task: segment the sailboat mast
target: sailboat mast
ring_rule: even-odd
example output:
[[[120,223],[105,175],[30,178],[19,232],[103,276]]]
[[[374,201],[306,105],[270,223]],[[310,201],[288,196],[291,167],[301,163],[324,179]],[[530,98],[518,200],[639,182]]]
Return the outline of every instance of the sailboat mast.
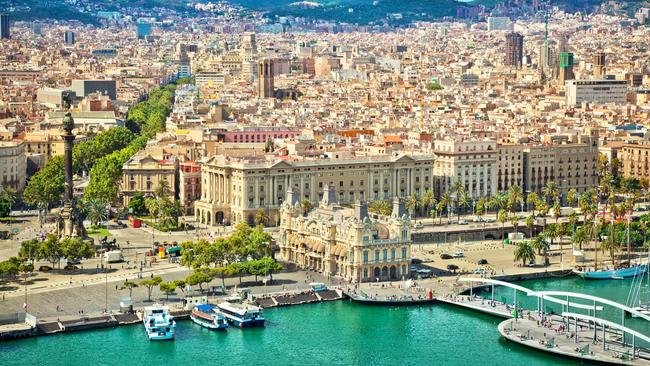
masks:
[[[628,261],[628,266],[631,267],[632,267],[631,259],[631,255],[630,236],[630,216],[628,213],[627,222],[627,241]]]

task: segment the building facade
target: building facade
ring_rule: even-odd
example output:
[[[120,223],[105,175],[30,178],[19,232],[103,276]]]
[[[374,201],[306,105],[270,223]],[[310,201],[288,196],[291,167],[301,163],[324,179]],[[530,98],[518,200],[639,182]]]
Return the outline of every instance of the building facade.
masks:
[[[173,161],[156,159],[150,155],[136,155],[130,159],[123,165],[122,172],[121,192],[123,197],[123,205],[127,207],[131,199],[137,192],[146,197],[154,195],[154,191],[159,185],[161,181],[165,180],[168,184],[174,198],[177,192],[177,162]]]
[[[623,80],[566,80],[566,104],[570,106],[575,106],[584,102],[605,104],[608,103],[625,104],[627,101],[627,81]]]
[[[194,202],[201,198],[201,165],[194,161],[184,161],[179,163],[179,198],[186,214],[192,214],[194,211]]]
[[[259,62],[257,76],[258,74],[258,98],[274,98],[274,64],[273,60],[266,59]]]
[[[497,146],[495,141],[488,140],[478,141],[445,141],[434,141],[434,153],[436,157],[433,174],[435,181],[434,193],[439,196],[452,189],[453,184],[457,181],[461,182],[469,197],[475,198],[494,195],[497,191],[496,181],[497,175]]]
[[[619,154],[623,167],[623,174],[627,177],[634,177],[640,179],[650,179],[650,160],[649,156],[650,150],[650,143],[645,141],[635,144],[623,144]]]
[[[514,32],[506,34],[505,49],[505,57],[504,64],[511,67],[518,68],[522,67],[523,51],[523,42],[524,36],[519,33]]]
[[[528,146],[524,152],[524,171],[525,183],[523,187],[525,192],[536,192],[541,194],[543,188],[550,182],[556,183],[559,187],[563,200],[570,189],[576,189],[579,194],[598,185],[597,164],[599,154],[596,137],[582,136],[579,142],[573,143],[552,144]]]
[[[386,200],[395,197],[406,197],[414,193],[421,196],[426,190],[433,188],[433,156],[413,156],[409,155],[393,156],[387,155],[352,159],[274,160],[228,158],[223,156],[213,156],[202,161],[202,192],[201,199],[195,203],[195,214],[197,221],[210,225],[225,223],[232,224],[244,221],[253,224],[258,210],[264,210],[269,218],[268,224],[276,225],[280,222],[279,210],[286,197],[287,188],[295,188],[301,200],[305,199],[313,203],[319,202],[322,198],[326,186],[336,189],[337,201],[343,204],[350,204],[358,200]]]
[[[0,187],[10,187],[20,193],[25,187],[26,173],[26,156],[24,143],[21,141],[0,141]]]
[[[326,186],[319,207],[304,216],[297,195],[293,195],[292,191],[287,192],[288,198],[282,206],[281,213],[280,255],[283,260],[294,263],[301,269],[316,271],[325,275],[339,277],[350,282],[363,282],[395,280],[404,279],[410,277],[411,223],[401,200],[396,198],[393,202],[393,210],[391,216],[373,219],[368,214],[367,205],[359,200],[352,208],[344,208],[337,204],[334,190]]]

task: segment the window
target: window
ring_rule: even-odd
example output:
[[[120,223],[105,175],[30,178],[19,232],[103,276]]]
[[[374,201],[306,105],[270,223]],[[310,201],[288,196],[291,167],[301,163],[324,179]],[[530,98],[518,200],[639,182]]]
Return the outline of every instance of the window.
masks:
[[[391,261],[394,261],[396,257],[396,249],[394,248],[392,249],[391,250]]]
[[[375,262],[379,262],[380,258],[379,256],[380,256],[379,250],[375,250]]]
[[[368,269],[366,268],[364,268],[363,272],[363,276],[364,278],[368,278]]]
[[[388,251],[389,250],[385,249],[383,251],[383,261],[386,262],[387,262],[388,258]]]
[[[368,253],[369,255],[368,251],[364,251],[363,254],[363,263],[366,264],[368,263]],[[364,277],[366,277],[365,275]]]
[[[405,260],[407,257],[407,249],[408,248],[404,247],[402,249],[402,260]]]

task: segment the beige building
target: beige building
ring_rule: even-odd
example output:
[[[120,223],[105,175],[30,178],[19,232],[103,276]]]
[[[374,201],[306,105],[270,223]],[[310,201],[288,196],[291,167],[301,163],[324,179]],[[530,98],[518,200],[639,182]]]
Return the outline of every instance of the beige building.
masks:
[[[280,255],[283,260],[295,263],[300,268],[319,272],[329,276],[336,276],[352,282],[366,282],[404,279],[409,277],[411,240],[410,236],[411,222],[401,200],[396,198],[393,202],[392,214],[388,217],[381,216],[376,219],[369,217],[367,204],[361,201],[356,202],[353,208],[344,208],[337,203],[335,191],[326,186],[319,206],[304,216],[295,188],[286,193],[289,197],[281,207]]]
[[[20,193],[25,187],[26,173],[26,160],[25,147],[23,141],[0,141],[0,190],[5,187],[10,187]]]
[[[541,193],[542,189],[550,182],[556,183],[560,188],[561,195],[565,197],[569,190],[575,189],[580,193],[598,185],[597,169],[598,153],[597,139],[589,136],[581,136],[578,142],[568,143],[537,145],[526,147],[524,154],[524,174],[525,178],[524,191]]]
[[[123,165],[122,174],[121,190],[123,198],[123,205],[127,207],[130,200],[136,193],[140,193],[145,196],[152,196],[156,188],[162,180],[166,180],[174,197],[176,196],[177,188],[177,162],[175,161],[157,159],[148,154],[142,155],[136,154]]]
[[[623,144],[621,149],[619,152],[619,158],[621,159],[623,167],[623,174],[627,177],[633,177],[641,179],[650,179],[650,160],[649,156],[650,152],[650,142],[644,141],[637,144]]]
[[[245,221],[253,224],[257,210],[264,209],[269,219],[268,225],[276,225],[280,222],[279,210],[286,197],[287,188],[295,188],[301,199],[316,203],[322,199],[325,186],[329,186],[336,190],[337,201],[343,204],[353,203],[357,200],[387,200],[397,196],[406,197],[413,193],[421,195],[428,189],[433,189],[433,156],[390,155],[347,159],[284,160],[238,159],[221,156],[214,156],[202,161],[202,199],[194,203],[197,221],[209,225],[235,223]]]
[[[495,141],[487,140],[480,141],[434,141],[435,162],[434,167],[435,186],[434,191],[437,195],[450,191],[455,181],[460,181],[470,198],[476,198],[494,195],[497,191],[496,181],[497,177],[497,145]]]
[[[524,150],[525,146],[520,144],[499,144],[497,147],[497,176],[496,183],[498,192],[506,191],[512,186],[516,185],[523,188],[524,182]]]

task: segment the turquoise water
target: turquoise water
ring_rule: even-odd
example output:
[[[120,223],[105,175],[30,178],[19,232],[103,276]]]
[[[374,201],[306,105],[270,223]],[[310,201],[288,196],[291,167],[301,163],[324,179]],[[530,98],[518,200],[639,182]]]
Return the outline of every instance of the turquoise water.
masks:
[[[227,332],[208,331],[188,321],[179,322],[176,342],[149,342],[140,325],[27,339],[0,343],[0,365],[164,365],[185,363],[189,364],[262,365],[430,365],[547,365],[576,364],[568,360],[549,356],[502,340],[497,330],[499,319],[443,305],[434,305],[414,307],[382,307],[364,306],[344,301],[316,304],[264,310],[268,323],[266,328],[239,330],[230,328]],[[532,288],[577,289],[621,301],[626,300],[629,281],[590,282],[576,279],[519,282],[524,286]],[[504,291],[496,296],[508,296]]]

